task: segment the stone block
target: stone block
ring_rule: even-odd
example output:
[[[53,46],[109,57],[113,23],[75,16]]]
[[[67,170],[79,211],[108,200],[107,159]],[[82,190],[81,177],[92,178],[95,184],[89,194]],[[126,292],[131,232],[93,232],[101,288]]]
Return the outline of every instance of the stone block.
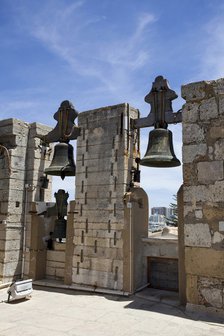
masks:
[[[12,223],[16,223],[20,226],[22,225],[23,217],[24,219],[24,214],[12,214],[14,213],[8,215],[8,222]]]
[[[76,245],[80,245],[85,244],[85,246],[90,246],[94,247],[95,245],[95,241],[97,241],[97,247],[103,247],[108,248],[116,246],[118,248],[122,248],[123,246],[123,240],[119,239],[116,238],[116,241],[114,241],[114,238],[108,238],[90,237],[86,236],[83,243],[82,244],[82,239],[79,235],[79,237],[75,236],[73,239],[73,243]]]
[[[6,234],[5,232],[6,240],[10,241],[11,240],[21,240],[22,236],[22,228],[7,229],[6,227]]]
[[[191,123],[193,124],[187,124],[183,125],[183,145],[195,143],[197,144],[201,143],[205,143],[205,132],[203,128],[200,125]]]
[[[10,180],[10,189],[15,190],[19,190],[23,191],[24,187],[24,177],[26,176],[21,175],[21,179],[17,178],[13,178],[13,176]]]
[[[153,257],[174,258],[178,258],[178,244],[177,240],[165,239],[160,239],[146,238],[144,239],[143,250],[143,255],[147,257]]]
[[[6,240],[5,243],[5,251],[20,250],[22,247],[22,241],[18,239],[19,240],[13,239],[15,240],[8,239],[10,240]]]
[[[184,186],[184,202],[192,204],[193,208],[193,211],[196,206],[196,202],[203,202],[212,201],[212,199],[210,195],[209,187],[204,185],[200,185],[196,186]]]
[[[210,191],[210,193],[212,196],[212,201],[215,202],[220,202],[220,204],[223,204],[224,186],[224,185],[223,181],[216,181],[214,184],[209,187]]]
[[[224,185],[223,181],[217,181],[212,185],[208,185],[186,186],[184,188],[184,202],[190,203],[194,206],[196,206],[196,202],[211,202],[209,203],[223,202],[224,189]]]
[[[87,194],[88,198],[95,199],[108,199],[108,201],[110,197],[111,201],[112,201],[119,198],[123,199],[126,192],[126,184],[122,183],[123,184],[117,184],[116,186],[116,190],[114,190],[114,182],[113,184],[103,185],[97,186],[99,185],[89,185],[88,181],[83,181],[83,187],[82,186],[82,181],[78,181],[81,182],[81,186],[80,184],[76,184],[76,199],[84,197],[84,193],[87,192]],[[83,188],[83,192],[82,193],[82,188]]]
[[[0,260],[4,260],[4,263],[11,262],[19,260],[22,256],[22,252],[19,250],[10,250],[2,252],[0,250]]]
[[[123,255],[123,251],[121,248],[117,248],[116,246],[111,248],[107,247],[97,247],[97,251],[96,253],[93,246],[84,246],[78,245],[74,247],[74,255],[79,256],[80,256],[81,252],[82,249],[83,251],[84,256],[89,257],[87,258],[92,258],[92,257],[96,258],[115,259],[122,259]]]
[[[197,281],[198,283],[198,277],[195,275],[187,274],[186,277],[186,292],[187,302],[189,302],[193,304],[198,304],[199,302],[198,286]]]
[[[223,134],[223,139],[221,139],[215,142],[214,147],[214,159],[216,160],[220,160],[222,161],[224,157],[224,136]],[[224,128],[223,129],[224,131]]]
[[[209,81],[199,81],[201,82],[192,83],[185,85],[184,84],[181,88],[181,94],[182,98],[186,100],[188,102],[199,102],[205,98],[206,96],[206,88],[212,83]]]
[[[85,209],[91,210],[95,210],[96,209],[100,211],[103,210],[113,211],[114,209],[114,205],[116,202],[116,209],[119,210],[124,210],[124,203],[122,199],[120,200],[117,198],[113,198],[109,199],[109,197],[107,198],[90,198],[88,193],[87,191],[87,196],[85,200],[85,196],[84,198],[85,193],[79,194],[79,196],[83,195],[81,196],[83,197],[76,197],[76,201],[80,203],[85,205]]]
[[[197,173],[195,164],[192,164],[188,163],[183,165],[183,178],[185,186],[188,186],[197,185]]]
[[[63,262],[55,261],[51,261],[47,260],[46,267],[49,268],[47,267],[52,268],[60,268],[64,269],[65,265],[65,263]]]
[[[24,274],[27,279],[30,277],[29,274],[29,257],[28,260],[24,262]]]
[[[65,252],[63,251],[58,251],[48,250],[47,253],[47,260],[50,261],[61,262],[65,262]]]
[[[194,224],[188,224],[184,226],[185,246],[189,246],[206,247],[211,247],[212,241],[211,233],[208,224],[198,223]]]
[[[111,259],[107,259],[103,258],[102,259],[96,258],[91,258],[91,270],[99,271],[104,272],[113,272],[113,261]]]
[[[216,247],[216,248],[219,247],[222,249],[224,248],[224,235],[216,231],[216,233],[215,231],[212,237],[212,244],[217,246]]]
[[[8,162],[7,162],[4,160],[0,160],[0,174],[1,186],[1,190],[6,189],[8,189],[9,181],[9,167]]]
[[[46,270],[46,277],[48,277],[48,275],[56,279],[59,278],[64,278],[64,269],[62,268],[57,268],[47,267]]]
[[[0,243],[0,251],[2,251],[2,253],[5,249],[5,240],[2,240],[1,238]]]
[[[185,247],[185,259],[186,273],[194,275],[219,278],[223,279],[224,269],[224,264],[223,251],[214,250],[210,248],[196,247]]]
[[[224,93],[224,82],[223,78],[221,78],[214,81],[211,81],[211,82],[213,86],[214,93],[217,95],[223,95]]]
[[[4,277],[11,277],[9,278],[13,279],[18,276],[21,276],[22,262],[21,258],[20,260],[10,261],[12,262],[6,262],[4,265]]]
[[[84,141],[86,142],[81,145],[83,146],[77,147],[77,155],[78,161],[81,161],[82,159],[82,155],[84,154],[85,161],[88,160],[94,160],[96,159],[101,160],[105,158],[106,158],[110,159],[112,154],[113,149],[112,148],[112,144],[111,140],[110,143],[106,143],[94,145],[90,145],[88,141],[88,150],[87,147],[87,140]]]
[[[199,104],[196,102],[192,103],[187,103],[183,106],[182,115],[182,119],[183,123],[194,123],[198,121],[199,116],[199,112],[198,107],[199,109]]]
[[[88,254],[87,256],[84,252],[83,255],[83,261],[81,261],[81,257],[80,253],[79,255],[73,255],[72,259],[72,263],[73,267],[77,267],[77,265],[78,263],[83,270],[83,268],[88,269],[92,268],[91,267],[91,259]]]
[[[198,221],[199,220],[203,218],[203,213],[201,209],[197,209],[196,211],[195,209],[195,217]]]
[[[207,99],[200,104],[199,109],[200,116],[200,120],[205,121],[207,121],[218,117],[218,109],[217,102],[215,97],[211,97],[210,99]]]
[[[199,144],[187,145],[183,146],[183,163],[191,163],[196,160],[198,160],[202,157],[205,157],[207,152],[207,146],[205,143],[201,143]]]
[[[224,307],[223,300],[223,284],[222,280],[217,279],[213,278],[200,277],[198,280],[198,291],[200,296],[199,299],[199,303],[203,305],[210,306],[217,308],[222,308]]]
[[[215,126],[211,126],[208,131],[209,136],[212,140],[223,139],[224,137],[224,127],[219,125]]]
[[[14,202],[19,201],[21,202],[23,199],[24,190],[20,190],[10,189],[9,192],[9,197],[10,201]]]
[[[111,229],[109,233],[108,230],[108,225],[103,224],[103,229],[88,229],[88,233],[86,233],[85,228],[85,226],[83,226],[83,229],[74,229],[74,236],[76,237],[80,237],[82,236],[82,232],[84,232],[84,245],[85,243],[85,238],[89,237],[98,238],[105,238],[109,239],[114,237],[114,233],[116,232],[116,235],[117,239],[121,239],[122,232],[120,231],[113,230]]]
[[[11,179],[19,180],[23,180],[24,182],[25,178],[25,171],[23,170],[17,169],[13,169],[11,172],[10,178],[11,178],[10,182],[13,180]]]
[[[25,158],[27,148],[25,147],[27,146],[17,146],[17,147],[10,149],[9,150],[10,157],[14,156],[18,157]]]
[[[223,94],[219,96],[219,113],[220,117],[223,117],[224,115],[224,95]]]
[[[223,162],[221,161],[213,161],[209,162],[199,162],[197,165],[198,175],[198,179],[199,183],[206,184],[211,184],[219,180],[223,180],[224,175],[223,170]]]
[[[27,134],[16,134],[16,136],[15,141],[16,139],[16,144],[17,146],[21,146],[26,147],[27,143]]]
[[[95,209],[87,209],[89,208],[85,205],[83,205],[82,216],[80,212],[79,211],[79,216],[82,217],[86,218],[90,218],[94,219],[94,222],[100,222],[98,223],[104,222],[108,222],[108,220],[114,220],[119,221],[123,219],[124,219],[124,211],[120,210],[118,210],[116,211],[116,215],[114,215],[114,213],[113,209],[109,210],[102,209],[100,212]],[[77,216],[76,217],[77,219]]]
[[[115,275],[111,272],[106,272],[91,270],[84,269],[80,268],[79,273],[77,275],[77,271],[74,267],[73,272],[73,274],[72,279],[73,283],[94,286],[95,288],[99,287],[100,288],[104,288],[113,289],[115,285],[114,276]],[[122,287],[116,289],[122,290]]]

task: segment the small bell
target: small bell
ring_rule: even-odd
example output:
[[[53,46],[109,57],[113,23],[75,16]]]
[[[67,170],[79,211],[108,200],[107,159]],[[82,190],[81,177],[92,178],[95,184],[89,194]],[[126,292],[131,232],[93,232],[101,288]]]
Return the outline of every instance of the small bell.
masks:
[[[73,146],[70,144],[63,142],[55,145],[53,158],[51,163],[49,167],[47,168],[46,168],[44,172],[48,175],[50,175],[61,176],[62,180],[67,176],[75,176],[76,170],[73,154]]]
[[[149,133],[149,138],[148,147],[145,155],[140,162],[141,165],[151,167],[165,168],[172,167],[180,166],[181,165],[180,161],[176,158],[173,147],[172,134],[170,130],[162,128],[156,128]]]

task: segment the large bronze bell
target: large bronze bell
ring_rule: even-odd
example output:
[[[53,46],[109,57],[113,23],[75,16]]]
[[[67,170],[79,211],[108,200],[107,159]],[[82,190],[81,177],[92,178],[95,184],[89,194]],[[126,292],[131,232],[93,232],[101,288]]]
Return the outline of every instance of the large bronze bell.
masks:
[[[148,147],[145,155],[140,162],[140,164],[145,166],[163,168],[180,166],[181,162],[176,158],[173,147],[172,134],[171,130],[160,128],[156,128],[149,133],[149,138]]]
[[[63,142],[55,145],[53,158],[51,163],[49,167],[47,168],[46,168],[44,172],[48,175],[52,175],[59,176],[63,179],[67,176],[75,176],[76,170],[73,154],[73,147],[72,145],[68,143]]]

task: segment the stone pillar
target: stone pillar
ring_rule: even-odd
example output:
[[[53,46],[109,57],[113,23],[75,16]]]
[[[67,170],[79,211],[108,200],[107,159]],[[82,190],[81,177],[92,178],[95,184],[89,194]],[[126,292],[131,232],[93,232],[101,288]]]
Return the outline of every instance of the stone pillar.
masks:
[[[24,258],[24,274],[26,277],[30,273],[29,269],[31,256],[30,254],[31,242],[31,215],[29,212],[32,202],[37,201],[37,202],[44,201],[51,201],[52,184],[51,177],[48,176],[48,180],[49,180],[47,189],[42,188],[42,182],[41,178],[44,174],[44,169],[49,166],[53,155],[52,146],[48,147],[42,146],[40,139],[36,136],[40,135],[44,135],[52,129],[47,126],[35,122],[29,125],[29,131],[26,152],[25,179],[24,202],[24,215],[23,226],[25,225],[25,245]]]
[[[186,101],[183,110],[183,170],[184,232],[186,283],[187,309],[198,309],[204,307],[211,311],[218,311],[223,312],[224,306],[224,170],[224,79],[220,79],[215,81],[206,81],[185,85],[182,89],[182,96]]]
[[[29,261],[28,259],[29,265],[28,269],[29,271],[29,277],[34,280],[38,280],[46,278],[47,249],[46,243],[45,243],[43,238],[49,236],[49,233],[54,230],[56,215],[48,216],[48,210],[53,208],[56,204],[52,202],[32,202],[30,212],[31,219],[30,228],[30,238],[29,251],[28,249],[29,255]]]
[[[125,194],[124,198],[125,204],[124,211],[125,223],[122,235],[123,241],[123,288],[125,292],[133,293],[134,292],[147,284],[147,258],[144,252],[144,244],[142,238],[146,238],[148,235],[148,222],[149,216],[148,197],[145,191],[141,188],[137,187],[133,187],[130,191]]]
[[[8,119],[0,121],[0,142],[4,147],[0,148],[0,216],[0,283],[10,282],[21,277],[22,273],[28,274],[28,265],[30,237],[30,229],[29,225],[30,221],[28,210],[29,210],[29,202],[34,199],[38,200],[39,197],[38,188],[40,189],[40,183],[39,178],[43,173],[45,162],[48,164],[48,159],[40,145],[40,140],[33,137],[37,135],[37,128],[42,133],[46,133],[50,130],[46,126],[34,124],[29,124],[16,119]]]
[[[79,125],[82,134],[78,137],[77,146],[76,201],[74,213],[74,230],[72,276],[72,283],[78,285],[94,288],[100,288],[124,291],[125,278],[128,274],[124,270],[124,233],[130,223],[125,220],[125,212],[124,195],[130,188],[131,178],[130,169],[136,165],[134,161],[138,153],[139,132],[131,128],[131,119],[138,118],[138,111],[127,104],[122,104],[85,112],[79,114]],[[139,221],[138,226],[145,226],[144,221]]]

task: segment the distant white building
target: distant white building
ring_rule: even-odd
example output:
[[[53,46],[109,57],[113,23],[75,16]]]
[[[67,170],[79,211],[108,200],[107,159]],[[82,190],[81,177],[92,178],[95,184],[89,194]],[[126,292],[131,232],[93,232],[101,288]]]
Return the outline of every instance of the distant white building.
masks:
[[[166,217],[163,215],[155,213],[156,214],[152,214],[149,218],[149,231],[153,232],[162,230],[166,225]]]
[[[152,207],[151,210],[151,215],[155,215],[156,214],[165,216],[167,218],[171,218],[174,214],[174,209],[166,207]]]

